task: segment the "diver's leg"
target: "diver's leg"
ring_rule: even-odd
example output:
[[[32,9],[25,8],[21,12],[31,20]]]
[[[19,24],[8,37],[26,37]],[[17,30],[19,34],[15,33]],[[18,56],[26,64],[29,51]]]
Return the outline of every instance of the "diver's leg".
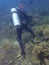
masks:
[[[42,63],[44,62],[40,61],[40,65],[42,65]]]
[[[25,51],[24,44],[23,45],[21,34],[22,36],[22,30],[21,29],[17,29],[18,40],[20,45],[21,51],[22,54],[25,55]]]
[[[29,28],[26,24],[25,27],[25,29],[30,32],[33,36],[35,39],[35,36],[34,31],[33,31],[30,29]]]
[[[44,59],[40,61],[40,65],[42,65],[42,64],[46,65],[45,60]]]

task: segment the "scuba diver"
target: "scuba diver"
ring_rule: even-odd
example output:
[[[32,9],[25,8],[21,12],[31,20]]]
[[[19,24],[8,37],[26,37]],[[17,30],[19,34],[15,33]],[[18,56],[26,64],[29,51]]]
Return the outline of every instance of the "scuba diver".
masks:
[[[22,33],[24,29],[25,29],[30,32],[33,36],[34,39],[35,37],[34,31],[32,31],[32,30],[28,28],[28,24],[26,23],[29,23],[31,21],[32,17],[32,16],[27,15],[24,11],[24,8],[22,3],[21,2],[19,8],[17,8],[17,12],[19,16],[20,22],[21,24],[19,28],[18,28],[15,26],[18,38],[19,44],[21,49],[21,53],[23,56],[24,58],[26,54],[25,50],[25,46],[23,42],[22,41]]]

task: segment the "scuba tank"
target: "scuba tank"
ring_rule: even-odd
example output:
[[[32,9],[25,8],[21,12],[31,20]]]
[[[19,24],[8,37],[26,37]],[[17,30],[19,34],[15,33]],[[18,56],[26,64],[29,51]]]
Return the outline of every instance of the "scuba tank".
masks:
[[[19,28],[21,24],[20,21],[18,13],[16,8],[11,8],[12,17],[13,23],[16,28]]]

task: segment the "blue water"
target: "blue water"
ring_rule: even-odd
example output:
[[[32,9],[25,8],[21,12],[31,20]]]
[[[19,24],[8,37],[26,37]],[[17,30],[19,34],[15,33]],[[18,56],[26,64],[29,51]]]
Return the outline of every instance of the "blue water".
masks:
[[[31,11],[32,9],[37,10],[40,6],[40,10],[47,10],[48,9],[49,11],[49,0],[33,0],[33,1],[30,5],[29,3],[31,0],[0,0],[0,14],[3,14],[7,12],[8,10],[10,13],[10,8],[13,7],[18,7],[20,2],[23,2],[25,7],[26,11]]]

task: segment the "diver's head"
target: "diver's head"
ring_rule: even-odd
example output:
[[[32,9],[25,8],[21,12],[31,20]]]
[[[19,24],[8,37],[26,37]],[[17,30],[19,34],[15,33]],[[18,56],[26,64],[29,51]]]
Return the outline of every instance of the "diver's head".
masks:
[[[20,9],[24,9],[24,5],[23,2],[20,2],[19,7]]]

